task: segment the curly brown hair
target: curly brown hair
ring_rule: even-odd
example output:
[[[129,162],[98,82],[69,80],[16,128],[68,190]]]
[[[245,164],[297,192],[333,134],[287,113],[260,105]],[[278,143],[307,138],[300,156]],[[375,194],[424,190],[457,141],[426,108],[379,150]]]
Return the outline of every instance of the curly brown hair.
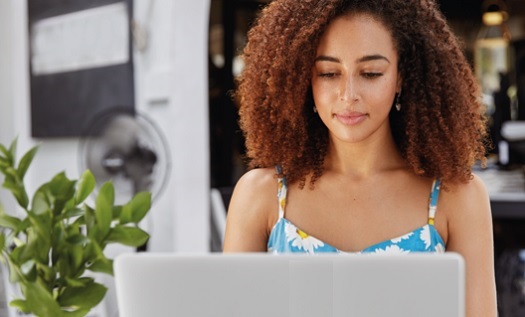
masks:
[[[391,32],[399,57],[398,67],[402,80],[402,112],[390,111],[391,128],[396,143],[405,161],[415,174],[453,183],[466,182],[472,177],[471,168],[477,160],[484,161],[486,146],[486,123],[478,84],[456,38],[433,0],[275,0],[265,7],[248,35],[248,43],[244,50],[245,69],[238,79],[237,99],[240,104],[240,125],[245,135],[247,152],[251,167],[264,167],[281,166],[281,173],[290,183],[297,182],[302,189],[309,174],[311,187],[322,174],[324,159],[328,149],[328,131],[320,119],[312,110],[311,74],[319,40],[327,26],[334,18],[344,15],[367,14],[384,24]]]

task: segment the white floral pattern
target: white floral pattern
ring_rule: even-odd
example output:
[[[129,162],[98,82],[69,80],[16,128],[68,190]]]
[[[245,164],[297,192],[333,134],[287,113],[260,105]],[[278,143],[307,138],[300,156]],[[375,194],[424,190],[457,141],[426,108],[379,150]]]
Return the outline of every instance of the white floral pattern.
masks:
[[[288,244],[290,242],[292,246],[305,251],[308,253],[313,254],[316,249],[325,246],[323,242],[307,234],[303,231],[299,229],[294,225],[289,222],[285,223],[285,231]]]
[[[392,243],[398,243],[404,240],[409,239],[412,235],[413,237],[414,232],[412,232],[405,234],[400,237],[392,239],[391,240]]]
[[[422,229],[420,235],[420,239],[424,242],[425,246],[428,249],[430,247],[431,243],[431,238],[430,229],[429,225],[425,225]]]
[[[285,218],[280,218],[272,230],[268,242],[268,252],[275,253],[289,253],[302,252],[310,254],[324,252],[332,252],[344,254],[374,253],[399,254],[414,252],[445,252],[445,245],[440,235],[433,225],[425,225],[409,233],[402,236],[404,238],[395,238],[378,243],[356,252],[347,252],[338,249],[318,239],[307,234]]]
[[[409,253],[409,251],[401,248],[397,245],[390,245],[392,246],[388,246],[384,249],[379,248],[374,251],[373,253],[380,254],[400,254]]]

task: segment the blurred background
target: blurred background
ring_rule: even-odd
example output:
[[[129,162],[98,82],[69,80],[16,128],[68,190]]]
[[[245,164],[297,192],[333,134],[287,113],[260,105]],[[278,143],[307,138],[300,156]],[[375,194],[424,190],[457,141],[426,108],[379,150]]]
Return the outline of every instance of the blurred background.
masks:
[[[40,143],[39,153],[25,179],[30,192],[59,171],[65,171],[70,178],[77,178],[84,169],[91,168],[100,183],[111,178],[116,183],[117,199],[124,201],[140,189],[153,192],[153,207],[143,226],[152,234],[146,252],[208,252],[221,250],[226,211],[233,187],[238,179],[247,170],[243,137],[238,127],[237,107],[230,96],[235,87],[235,78],[243,69],[241,53],[246,41],[246,34],[260,10],[270,1],[239,0],[1,0],[0,6],[0,143],[7,144],[17,136],[20,150]],[[525,316],[525,0],[438,0],[441,9],[458,38],[482,88],[493,146],[488,149],[489,165],[487,169],[476,168],[475,172],[485,180],[490,194],[494,223],[496,262],[500,316]],[[113,294],[109,293],[104,303],[92,316],[117,316]],[[0,191],[0,200],[8,212],[17,213],[16,203],[4,191]],[[107,251],[113,255],[134,250],[115,249]]]

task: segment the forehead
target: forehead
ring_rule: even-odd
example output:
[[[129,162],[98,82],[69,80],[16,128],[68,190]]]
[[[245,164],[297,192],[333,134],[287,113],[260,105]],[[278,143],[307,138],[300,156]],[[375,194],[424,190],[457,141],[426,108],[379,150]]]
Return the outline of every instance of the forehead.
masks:
[[[355,52],[358,55],[376,54],[376,53],[392,55],[397,55],[397,51],[390,31],[382,22],[370,15],[364,14],[355,14],[351,15],[344,15],[336,18],[328,25],[320,40],[317,51],[317,55],[327,53],[331,51],[335,53],[345,51]]]

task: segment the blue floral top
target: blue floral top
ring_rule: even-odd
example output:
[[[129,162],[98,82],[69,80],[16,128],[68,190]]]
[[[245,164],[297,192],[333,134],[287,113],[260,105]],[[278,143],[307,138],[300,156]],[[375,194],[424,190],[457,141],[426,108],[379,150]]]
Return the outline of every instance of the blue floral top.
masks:
[[[278,197],[279,201],[279,218],[271,231],[267,246],[268,252],[275,253],[296,253],[298,252],[311,254],[325,252],[346,253],[314,237],[307,234],[284,217],[284,212],[286,203],[287,189],[286,179],[280,178],[279,183]],[[355,253],[398,253],[421,252],[437,252],[441,253],[445,251],[445,244],[439,233],[434,226],[434,220],[440,188],[440,180],[434,180],[430,197],[428,222],[424,225],[410,232],[398,237],[375,244]]]

